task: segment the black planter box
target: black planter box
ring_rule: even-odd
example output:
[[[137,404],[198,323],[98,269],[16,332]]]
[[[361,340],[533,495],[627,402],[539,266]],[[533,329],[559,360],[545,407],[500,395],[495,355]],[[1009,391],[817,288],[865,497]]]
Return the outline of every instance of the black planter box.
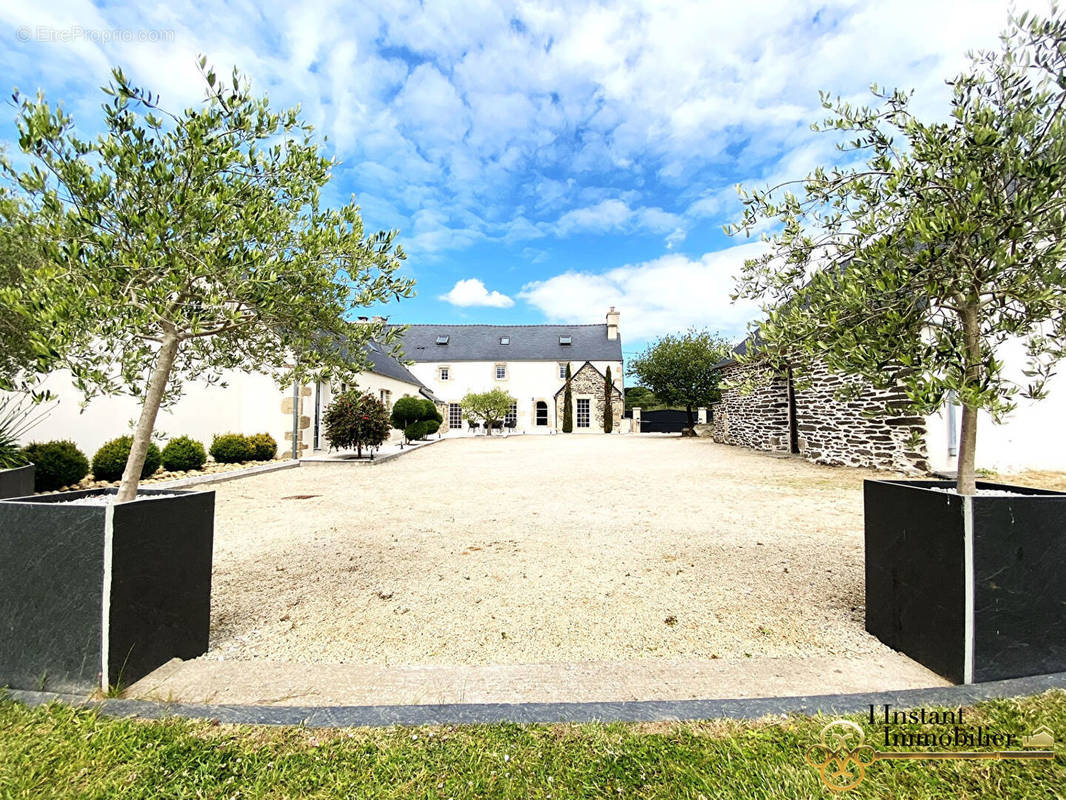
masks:
[[[0,470],[0,499],[2,499],[32,495],[34,491],[35,466],[31,464],[22,467]]]
[[[978,481],[978,488],[1015,492],[1023,496],[962,496],[930,489],[955,487],[950,481],[869,481],[864,481],[866,608],[866,631],[955,683],[970,683],[1034,675],[1066,670],[1066,528],[1066,494]]]
[[[208,648],[214,505],[214,492],[185,492],[147,489],[139,491],[139,497],[163,494],[180,496],[145,499],[109,506],[66,505],[64,501],[102,493],[100,489],[0,501],[0,686],[81,693],[134,682],[175,656],[184,659],[202,655]]]

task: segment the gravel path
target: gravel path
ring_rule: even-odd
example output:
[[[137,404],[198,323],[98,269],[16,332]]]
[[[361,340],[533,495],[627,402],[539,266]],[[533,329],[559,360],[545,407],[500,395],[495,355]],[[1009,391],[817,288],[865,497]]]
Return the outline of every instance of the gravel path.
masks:
[[[778,458],[701,440],[651,436],[522,436],[503,439],[455,439],[376,467],[314,465],[218,485],[211,659],[365,664],[522,664],[626,660],[822,656],[878,658],[891,652],[863,631],[861,479],[874,473]]]

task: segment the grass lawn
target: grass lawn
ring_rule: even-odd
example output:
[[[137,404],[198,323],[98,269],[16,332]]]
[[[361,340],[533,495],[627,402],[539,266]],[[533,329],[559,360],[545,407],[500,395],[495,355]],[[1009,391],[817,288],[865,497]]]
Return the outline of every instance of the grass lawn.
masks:
[[[61,705],[33,708],[0,698],[0,798],[462,798],[481,797],[504,798],[802,798],[831,796],[802,757],[828,719],[801,717],[759,722],[488,726],[325,730],[211,725],[205,722],[116,720]],[[1057,691],[1018,700],[985,702],[966,713],[966,725],[983,724],[998,732],[1028,733],[1043,723],[1059,735],[1055,761],[879,762],[870,767],[863,785],[843,797],[882,798],[1066,798],[1066,746],[1066,692]],[[881,731],[859,715],[870,744]]]

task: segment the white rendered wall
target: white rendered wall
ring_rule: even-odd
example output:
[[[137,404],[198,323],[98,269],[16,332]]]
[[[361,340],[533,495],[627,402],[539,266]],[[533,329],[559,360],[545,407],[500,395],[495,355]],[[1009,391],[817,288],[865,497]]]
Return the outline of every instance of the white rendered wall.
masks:
[[[412,373],[424,383],[437,398],[447,403],[459,403],[466,394],[472,392],[478,393],[501,387],[517,400],[517,424],[515,430],[530,433],[546,433],[561,427],[561,420],[555,420],[555,395],[565,382],[559,376],[559,364],[567,362],[549,361],[513,361],[509,362],[483,361],[421,362],[408,366]],[[593,365],[603,374],[610,365],[613,384],[623,391],[622,361],[593,361]],[[535,423],[535,407],[538,400],[548,404],[548,426],[539,428]],[[495,367],[497,363],[505,363],[507,367],[507,379],[495,380]],[[441,381],[438,374],[441,367],[449,367],[449,380]],[[585,361],[570,361],[571,370],[574,374]]]
[[[1000,472],[1015,472],[1027,469],[1066,470],[1066,376],[1059,374],[1047,383],[1048,396],[1042,401],[1033,401],[1017,397],[1017,408],[997,426],[986,412],[978,412],[976,467]],[[948,454],[949,432],[946,411],[927,418],[927,442],[930,464],[936,471],[955,471],[956,459]],[[1024,365],[1024,347],[1016,342],[1000,349],[998,355],[1008,366],[1007,375],[1024,387],[1028,381],[1021,372]],[[956,444],[961,423],[961,407],[955,411]]]
[[[284,450],[284,433],[291,428],[291,420],[282,414],[280,404],[285,392],[267,375],[232,372],[227,374],[227,387],[212,386],[199,382],[186,382],[184,397],[172,407],[160,410],[154,430],[169,437],[188,435],[209,447],[214,434],[230,432],[249,434],[268,431],[279,443],[279,452]],[[73,386],[69,372],[59,371],[49,376],[42,385],[58,398],[51,406],[52,410],[26,437],[28,441],[71,440],[90,458],[103,443],[117,437],[130,434],[140,413],[140,401],[128,396],[96,397],[82,410],[83,395]]]

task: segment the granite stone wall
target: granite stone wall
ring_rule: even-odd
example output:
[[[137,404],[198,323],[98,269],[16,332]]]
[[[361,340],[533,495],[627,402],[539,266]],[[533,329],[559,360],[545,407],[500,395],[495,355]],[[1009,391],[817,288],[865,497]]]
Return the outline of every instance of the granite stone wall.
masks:
[[[923,418],[907,414],[905,396],[898,389],[880,390],[862,384],[858,379],[830,372],[818,363],[798,375],[793,382],[798,453],[816,463],[894,470],[910,474],[923,474],[929,471],[925,441],[925,423]],[[712,427],[714,441],[787,454],[791,450],[790,432],[789,376],[757,364],[734,364],[723,368],[725,382],[744,380],[755,387],[749,392],[730,387],[723,391],[722,401],[713,408]],[[862,388],[856,399],[840,399],[838,391],[861,384]]]
[[[604,386],[605,376],[587,361],[571,378],[571,390],[573,398],[573,409],[574,431],[592,431],[603,432],[604,406]],[[583,396],[590,396],[590,428],[580,430],[577,426],[576,399]],[[624,398],[615,385],[612,395],[613,431],[621,431],[622,419],[624,411]],[[564,391],[560,390],[555,399],[557,417],[560,427],[564,416]]]

